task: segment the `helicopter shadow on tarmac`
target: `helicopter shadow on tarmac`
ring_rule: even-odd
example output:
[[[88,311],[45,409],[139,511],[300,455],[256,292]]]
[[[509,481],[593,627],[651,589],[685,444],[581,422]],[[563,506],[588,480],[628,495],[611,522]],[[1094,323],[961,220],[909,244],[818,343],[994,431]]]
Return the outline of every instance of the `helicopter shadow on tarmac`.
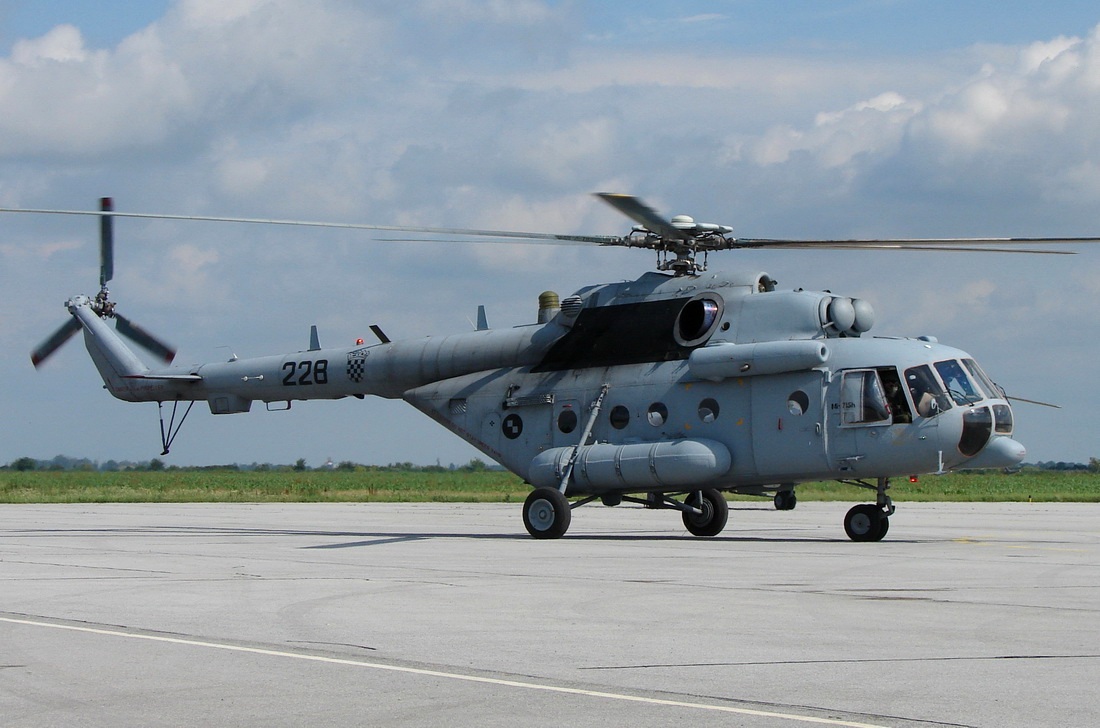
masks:
[[[329,550],[375,546],[422,540],[455,539],[518,541],[526,542],[531,539],[523,534],[490,534],[446,533],[400,534],[392,533],[361,533],[367,540],[300,547],[306,550]],[[607,534],[571,534],[568,540],[595,542],[651,542],[696,541],[701,540],[689,534]],[[703,539],[711,543],[788,543],[792,544],[813,543],[852,543],[848,538],[733,536],[725,535]],[[917,540],[893,539],[892,543],[919,543]]]
[[[329,550],[366,547],[424,540],[471,540],[528,542],[529,538],[523,533],[474,533],[459,531],[402,532],[398,531],[326,532],[314,531],[284,531],[289,535],[303,535],[339,537],[343,536],[356,537],[354,541],[313,545],[300,547],[304,550]],[[849,539],[842,537],[791,536],[778,533],[766,536],[725,534],[704,538],[697,537],[688,532],[664,533],[648,531],[632,533],[570,533],[568,541],[577,541],[617,543],[630,542],[674,542],[745,543],[788,543],[792,544],[813,543],[852,543]],[[730,511],[747,512],[770,512],[774,510],[769,506],[749,506],[735,507],[731,505]],[[922,542],[916,539],[894,539],[895,543],[912,544]],[[278,532],[264,530],[265,535]]]
[[[21,529],[16,532],[20,537],[35,536],[54,538],[68,536],[84,538],[95,535],[105,538],[164,536],[198,537],[223,536],[246,538],[279,537],[307,537],[334,541],[335,542],[296,547],[305,550],[327,550],[376,546],[415,541],[436,540],[530,541],[526,532],[492,533],[475,533],[458,530],[451,531],[381,530],[351,530],[297,529],[163,525],[150,525],[142,527],[116,528],[40,529]],[[694,536],[687,532],[665,533],[648,531],[637,533],[571,533],[567,539],[594,542],[654,542],[687,541],[738,543],[851,543],[847,538],[825,538],[810,536],[766,535],[736,535],[726,534],[705,538]],[[773,508],[765,506],[731,506],[730,511],[747,512],[770,512]],[[920,540],[894,539],[896,543],[916,543]],[[342,542],[335,541],[341,538],[354,539]]]

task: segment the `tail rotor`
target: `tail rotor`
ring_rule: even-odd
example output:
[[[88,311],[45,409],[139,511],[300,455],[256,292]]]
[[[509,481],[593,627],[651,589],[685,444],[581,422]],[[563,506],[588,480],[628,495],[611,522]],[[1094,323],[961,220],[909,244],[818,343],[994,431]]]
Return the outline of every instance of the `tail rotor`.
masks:
[[[113,203],[111,198],[106,197],[100,199],[100,290],[94,299],[89,300],[82,296],[75,297],[66,303],[71,312],[79,300],[88,306],[102,319],[115,318],[118,332],[167,363],[174,359],[175,349],[157,338],[128,318],[115,311],[116,303],[110,300],[107,284],[113,277],[113,214]],[[37,368],[83,327],[75,315],[60,327],[31,353],[32,364]]]

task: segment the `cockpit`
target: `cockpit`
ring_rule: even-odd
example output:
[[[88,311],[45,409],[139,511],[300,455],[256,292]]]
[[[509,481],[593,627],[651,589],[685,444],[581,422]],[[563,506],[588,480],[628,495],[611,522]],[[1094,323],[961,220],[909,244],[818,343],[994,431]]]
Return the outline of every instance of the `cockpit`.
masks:
[[[960,360],[950,359],[935,362],[932,366],[924,365],[909,368],[905,372],[905,379],[918,416],[929,418],[934,417],[954,407],[969,408],[963,414],[963,432],[959,444],[960,453],[967,456],[976,455],[985,445],[994,431],[1009,436],[1013,430],[1013,418],[1003,390],[991,381],[974,359],[965,358]],[[985,400],[1001,400],[1001,402],[980,406]]]
[[[996,434],[1008,437],[1013,433],[1013,417],[1005,392],[988,377],[974,359],[961,356],[905,368],[899,375],[899,368],[887,367],[846,371],[842,388],[842,426],[907,424],[922,421],[933,421],[948,412],[957,412],[961,421],[961,431],[957,442],[958,452],[967,458],[977,456]]]

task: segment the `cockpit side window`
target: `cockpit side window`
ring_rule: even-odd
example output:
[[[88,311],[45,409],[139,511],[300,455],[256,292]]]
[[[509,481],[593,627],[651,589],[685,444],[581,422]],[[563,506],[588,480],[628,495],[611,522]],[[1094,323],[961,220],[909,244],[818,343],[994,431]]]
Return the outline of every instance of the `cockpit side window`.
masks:
[[[877,372],[873,370],[855,370],[844,372],[841,390],[841,421],[843,425],[890,424],[890,408]]]
[[[956,405],[967,406],[980,401],[984,398],[976,389],[957,360],[946,360],[935,363],[935,368],[939,373],[946,387],[949,394]]]
[[[898,370],[894,367],[879,367],[877,370],[882,383],[885,395],[888,402],[894,424],[912,423],[912,411],[906,399]]]
[[[918,415],[926,418],[935,416],[941,412],[951,408],[951,401],[946,395],[930,369],[926,364],[906,369],[905,379]]]

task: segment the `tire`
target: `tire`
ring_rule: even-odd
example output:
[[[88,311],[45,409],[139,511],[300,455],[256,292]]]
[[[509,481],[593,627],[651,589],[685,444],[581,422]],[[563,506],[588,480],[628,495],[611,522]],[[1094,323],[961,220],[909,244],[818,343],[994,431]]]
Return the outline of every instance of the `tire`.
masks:
[[[879,507],[873,504],[859,504],[849,510],[844,519],[844,529],[850,539],[859,542],[866,542],[879,541],[885,536],[889,526],[888,518]]]
[[[523,520],[528,533],[536,539],[552,539],[559,538],[565,534],[571,522],[571,510],[569,501],[558,489],[547,487],[540,487],[531,492],[526,499],[523,506]]]
[[[775,509],[781,511],[794,510],[797,504],[797,497],[794,490],[788,490],[786,491],[777,491],[773,500]]]
[[[682,515],[685,528],[694,535],[700,537],[713,537],[722,531],[728,522],[728,504],[725,498],[719,491],[712,489],[691,492],[685,499],[685,503],[701,508],[702,514],[696,514],[685,511]]]
[[[889,531],[889,517],[883,512],[880,519],[880,527],[879,532],[874,540],[877,541],[881,541]]]

